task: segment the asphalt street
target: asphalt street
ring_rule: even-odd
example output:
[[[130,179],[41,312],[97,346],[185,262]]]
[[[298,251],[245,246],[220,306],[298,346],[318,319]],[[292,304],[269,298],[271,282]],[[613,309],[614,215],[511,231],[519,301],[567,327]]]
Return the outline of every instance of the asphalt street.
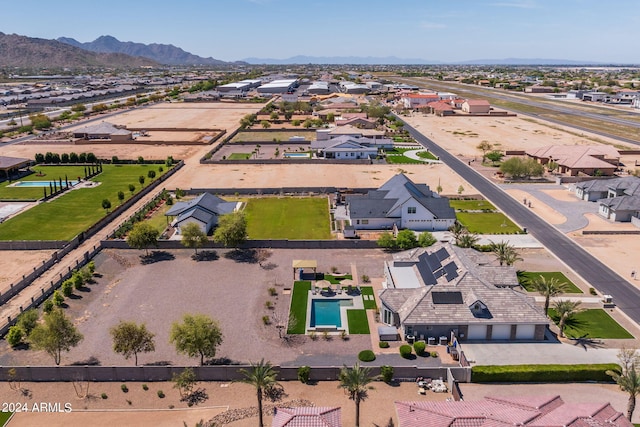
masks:
[[[427,148],[458,174],[473,185],[479,192],[519,225],[524,228],[557,257],[600,292],[613,296],[613,300],[620,309],[635,322],[640,322],[640,291],[585,250],[551,225],[544,221],[522,204],[515,200],[496,185],[471,168],[465,163],[437,145],[431,140],[406,123],[403,127],[422,145]]]

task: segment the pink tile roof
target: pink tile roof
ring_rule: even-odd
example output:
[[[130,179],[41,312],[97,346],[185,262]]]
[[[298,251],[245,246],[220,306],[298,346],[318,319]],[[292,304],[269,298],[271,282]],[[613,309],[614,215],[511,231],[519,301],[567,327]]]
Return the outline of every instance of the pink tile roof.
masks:
[[[553,145],[530,150],[526,150],[527,155],[537,158],[550,158],[560,165],[571,168],[602,168],[606,169],[615,168],[615,166],[594,156],[612,159],[616,159],[620,157],[618,150],[611,146],[581,146],[577,145],[569,146]]]
[[[574,427],[629,427],[633,425],[609,404],[565,404],[559,396],[531,396],[529,397],[487,397],[483,401],[437,402],[422,401],[412,402],[395,402],[396,410],[400,427],[503,427],[517,425],[535,427],[569,426]]]
[[[439,99],[439,96],[436,94],[409,94],[402,96],[404,97],[412,99]]]
[[[435,110],[444,111],[453,111],[453,107],[448,103],[444,101],[437,101],[439,102],[430,103],[429,106]]]
[[[272,427],[342,427],[341,416],[341,407],[295,407],[293,408],[277,408],[272,423]]]
[[[468,105],[479,106],[486,106],[490,105],[489,101],[485,100],[477,99],[466,99],[466,101],[465,101]]]

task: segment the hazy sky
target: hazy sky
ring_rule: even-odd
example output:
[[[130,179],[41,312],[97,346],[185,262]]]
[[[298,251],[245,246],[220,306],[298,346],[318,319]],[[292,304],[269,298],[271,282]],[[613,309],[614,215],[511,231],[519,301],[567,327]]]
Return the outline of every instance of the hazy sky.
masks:
[[[41,38],[71,37],[81,42],[91,41],[101,35],[111,35],[122,41],[172,44],[197,55],[225,60],[239,60],[247,57],[284,58],[296,55],[325,56],[391,56],[451,62],[478,59],[531,58],[581,60],[621,63],[640,63],[640,0],[451,0],[108,0],[70,0],[60,1],[38,0],[0,0],[0,31]]]

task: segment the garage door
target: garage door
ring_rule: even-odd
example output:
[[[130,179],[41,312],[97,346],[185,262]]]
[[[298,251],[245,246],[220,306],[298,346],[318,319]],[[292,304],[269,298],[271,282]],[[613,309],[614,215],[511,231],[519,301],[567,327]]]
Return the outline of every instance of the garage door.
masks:
[[[530,340],[534,339],[535,331],[535,325],[517,325],[516,339],[521,340]]]
[[[469,325],[468,335],[467,339],[472,340],[485,340],[486,338],[486,325]]]
[[[493,325],[492,332],[492,340],[509,340],[511,337],[511,325]]]

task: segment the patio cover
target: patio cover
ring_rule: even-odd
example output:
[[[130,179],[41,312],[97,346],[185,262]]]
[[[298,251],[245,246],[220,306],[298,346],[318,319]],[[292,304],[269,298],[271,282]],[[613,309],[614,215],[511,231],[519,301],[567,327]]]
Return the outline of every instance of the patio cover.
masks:
[[[295,280],[295,274],[297,269],[307,269],[305,268],[313,269],[314,273],[316,272],[317,268],[317,261],[315,260],[293,260],[292,263],[293,272],[294,278]]]

